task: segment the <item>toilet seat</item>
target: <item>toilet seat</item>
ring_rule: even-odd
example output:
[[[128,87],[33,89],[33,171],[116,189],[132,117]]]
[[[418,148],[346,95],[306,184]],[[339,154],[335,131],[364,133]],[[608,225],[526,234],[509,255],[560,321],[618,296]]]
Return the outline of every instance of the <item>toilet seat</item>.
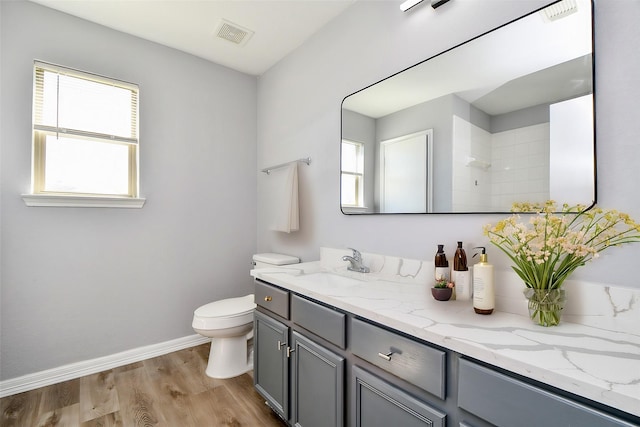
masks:
[[[254,294],[250,294],[243,297],[232,298],[216,301],[202,306],[195,310],[194,314],[199,317],[204,317],[208,318],[213,317],[230,317],[242,315],[248,312],[253,312],[256,306],[254,302]]]
[[[202,306],[194,311],[194,317],[192,326],[197,329],[206,330],[210,330],[230,328],[253,322],[253,314],[256,306],[253,293],[242,297],[232,298],[216,301]]]

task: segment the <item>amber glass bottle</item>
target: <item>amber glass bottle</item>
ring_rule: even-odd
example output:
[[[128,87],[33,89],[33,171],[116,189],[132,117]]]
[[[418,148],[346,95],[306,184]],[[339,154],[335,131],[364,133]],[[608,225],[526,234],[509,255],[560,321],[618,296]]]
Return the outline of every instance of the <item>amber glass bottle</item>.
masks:
[[[462,246],[462,242],[457,242],[458,246],[454,255],[454,260],[453,269],[456,271],[466,271],[468,270],[466,254]]]
[[[440,244],[438,246],[438,250],[435,256],[435,279],[440,280],[444,279],[448,281],[450,276],[449,275],[449,266],[448,261],[444,252],[444,245]]]
[[[462,242],[458,242],[458,246],[454,255],[453,268],[451,275],[451,279],[455,284],[455,288],[457,299],[462,300],[470,300],[472,297],[472,288],[471,273],[468,268],[466,254],[462,246]]]

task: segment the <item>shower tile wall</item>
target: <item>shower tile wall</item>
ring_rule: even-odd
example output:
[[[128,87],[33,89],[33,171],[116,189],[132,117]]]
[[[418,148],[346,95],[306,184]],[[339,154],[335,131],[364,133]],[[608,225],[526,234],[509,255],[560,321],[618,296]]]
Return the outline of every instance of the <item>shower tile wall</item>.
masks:
[[[509,211],[514,200],[536,202],[543,202],[549,198],[549,123],[535,125],[498,133],[492,135],[491,163],[492,183],[492,205],[496,211]]]
[[[491,134],[483,129],[455,115],[453,115],[453,140],[452,207],[454,211],[490,211],[492,207],[492,180],[490,168],[485,168],[478,165],[491,163]]]
[[[453,126],[453,184],[452,204],[455,211],[465,211],[487,210],[494,211],[508,211],[513,201],[543,201],[549,199],[549,124],[545,123],[492,134],[454,115]],[[491,164],[486,169],[484,164]]]

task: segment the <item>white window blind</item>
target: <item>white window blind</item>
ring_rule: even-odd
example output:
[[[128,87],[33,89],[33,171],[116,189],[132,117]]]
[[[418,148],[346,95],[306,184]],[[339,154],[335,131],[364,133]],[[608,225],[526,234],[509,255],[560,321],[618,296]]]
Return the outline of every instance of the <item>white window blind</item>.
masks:
[[[127,143],[138,144],[138,89],[135,85],[45,63],[35,62],[34,130],[45,131],[93,138],[106,139]]]

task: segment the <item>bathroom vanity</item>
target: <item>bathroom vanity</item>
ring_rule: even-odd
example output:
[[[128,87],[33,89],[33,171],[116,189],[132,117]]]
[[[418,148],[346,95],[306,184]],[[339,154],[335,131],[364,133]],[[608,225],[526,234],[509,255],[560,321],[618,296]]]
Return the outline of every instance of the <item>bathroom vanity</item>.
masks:
[[[292,426],[368,426],[377,425],[416,426],[531,426],[535,425],[626,426],[640,425],[640,396],[637,378],[640,374],[640,344],[638,334],[608,331],[567,322],[556,328],[543,328],[535,325],[525,316],[501,312],[488,316],[475,315],[469,301],[436,302],[422,283],[429,274],[428,263],[384,257],[380,262],[373,259],[371,274],[348,272],[322,262],[305,263],[278,270],[253,270],[256,304],[254,350],[254,379],[256,388],[273,410]],[[614,365],[593,367],[626,386],[608,386],[602,378],[595,379],[584,363],[597,364],[606,359]],[[602,359],[597,355],[602,346],[609,346]]]

